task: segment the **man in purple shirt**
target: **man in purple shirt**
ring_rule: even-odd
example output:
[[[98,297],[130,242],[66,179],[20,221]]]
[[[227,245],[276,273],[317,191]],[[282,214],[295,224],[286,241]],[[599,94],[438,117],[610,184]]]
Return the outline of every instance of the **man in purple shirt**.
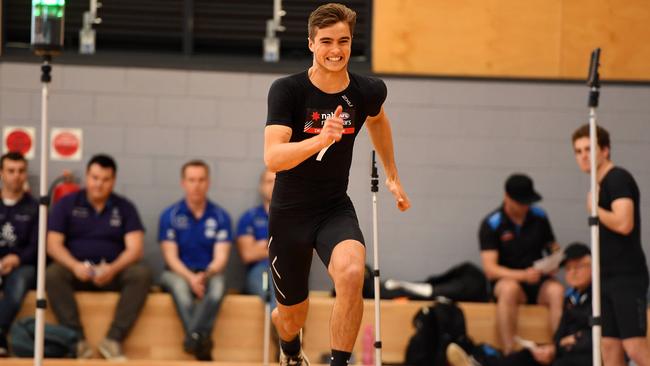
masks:
[[[47,269],[47,292],[53,311],[61,324],[77,330],[83,339],[77,344],[77,358],[91,358],[94,352],[85,339],[74,294],[75,290],[94,291],[120,291],[120,298],[108,333],[97,348],[103,357],[113,360],[125,360],[121,347],[121,343],[136,320],[138,314],[145,302],[152,278],[149,268],[137,262],[143,257],[143,245],[144,229],[134,204],[113,192],[117,168],[113,159],[109,156],[100,154],[92,157],[87,166],[85,189],[65,196],[54,206],[50,214],[47,241],[48,253],[54,261]]]
[[[38,204],[24,189],[27,178],[27,162],[21,153],[11,152],[0,157],[0,177],[2,184],[0,191],[0,284],[0,348],[0,357],[8,357],[7,336],[11,324],[19,310],[26,292],[33,286],[35,275],[35,265],[37,244],[38,222]]]

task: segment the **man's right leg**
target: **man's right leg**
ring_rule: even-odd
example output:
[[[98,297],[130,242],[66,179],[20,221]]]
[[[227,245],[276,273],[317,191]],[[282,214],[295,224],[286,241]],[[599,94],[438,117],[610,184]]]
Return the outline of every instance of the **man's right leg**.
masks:
[[[609,337],[603,337],[601,345],[602,359],[604,365],[611,366],[625,366],[625,356],[623,346],[621,340],[617,338]]]
[[[269,218],[269,252],[270,272],[278,306],[272,311],[272,320],[280,338],[280,365],[295,364],[309,365],[308,361],[302,352],[301,347],[300,331],[306,320],[309,302],[309,276],[315,239],[315,229],[318,225],[317,218],[309,216],[278,215],[271,210]]]
[[[57,319],[60,324],[71,328],[77,330],[82,338],[85,338],[82,325],[80,319],[77,304],[74,296],[75,292],[75,284],[77,281],[73,273],[61,264],[55,262],[49,265],[46,271],[46,288],[49,302]]]
[[[497,312],[496,317],[498,330],[502,343],[504,355],[510,354],[515,349],[514,337],[516,332],[518,304],[525,303],[526,298],[521,286],[516,280],[508,279],[502,279],[497,281],[494,291],[495,296],[497,299]]]
[[[308,311],[309,303],[309,299],[305,299],[303,302],[293,305],[288,306],[278,303],[276,308],[272,311],[272,320],[278,332],[281,342],[288,343],[297,339],[301,330],[305,323]]]
[[[167,291],[171,295],[174,302],[175,308],[183,326],[186,336],[189,334],[189,330],[193,305],[193,296],[188,282],[179,275],[166,269],[161,276],[161,285],[165,291]]]

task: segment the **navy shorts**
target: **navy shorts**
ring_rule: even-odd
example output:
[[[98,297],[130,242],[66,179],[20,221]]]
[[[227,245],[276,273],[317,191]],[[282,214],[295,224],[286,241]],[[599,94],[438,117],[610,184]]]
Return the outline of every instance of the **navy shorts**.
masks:
[[[333,250],[336,245],[345,240],[355,240],[364,245],[364,240],[352,202],[348,198],[325,212],[308,216],[302,215],[296,216],[283,212],[275,212],[272,208],[269,217],[269,257],[277,301],[284,305],[295,305],[307,299],[309,291],[309,273],[314,249],[323,263],[328,267]]]

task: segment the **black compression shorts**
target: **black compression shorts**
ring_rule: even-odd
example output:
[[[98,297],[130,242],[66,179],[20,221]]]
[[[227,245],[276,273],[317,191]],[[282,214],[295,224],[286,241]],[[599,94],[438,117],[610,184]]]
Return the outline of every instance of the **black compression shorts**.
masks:
[[[602,284],[602,313],[603,329],[601,334],[605,337],[610,337],[624,339],[635,337],[646,337],[647,323],[647,301],[648,279],[643,275],[635,276],[619,275],[604,278]]]
[[[295,305],[307,299],[309,290],[309,275],[313,251],[315,249],[322,262],[328,266],[335,246],[344,240],[355,240],[364,245],[364,240],[352,202],[347,197],[343,202],[324,212],[315,214],[311,216],[293,216],[289,213],[284,212],[278,213],[271,210],[269,217],[269,257],[277,301],[284,305]]]

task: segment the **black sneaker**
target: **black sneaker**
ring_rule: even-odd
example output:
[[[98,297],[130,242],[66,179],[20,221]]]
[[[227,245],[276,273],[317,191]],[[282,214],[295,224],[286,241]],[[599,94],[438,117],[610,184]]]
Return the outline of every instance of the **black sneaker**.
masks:
[[[213,361],[212,354],[213,343],[210,336],[205,334],[199,334],[199,338],[195,354],[196,359],[202,361]]]
[[[197,360],[206,361],[212,361],[212,354],[213,343],[209,335],[198,333],[200,332],[193,332],[186,338],[183,344],[184,351],[195,356]]]
[[[289,356],[285,354],[280,347],[280,353],[279,366],[309,366],[310,364],[308,359],[302,350],[298,354],[294,356]]]
[[[7,338],[1,331],[0,333],[0,357],[4,358],[9,357],[9,349],[8,345]]]

